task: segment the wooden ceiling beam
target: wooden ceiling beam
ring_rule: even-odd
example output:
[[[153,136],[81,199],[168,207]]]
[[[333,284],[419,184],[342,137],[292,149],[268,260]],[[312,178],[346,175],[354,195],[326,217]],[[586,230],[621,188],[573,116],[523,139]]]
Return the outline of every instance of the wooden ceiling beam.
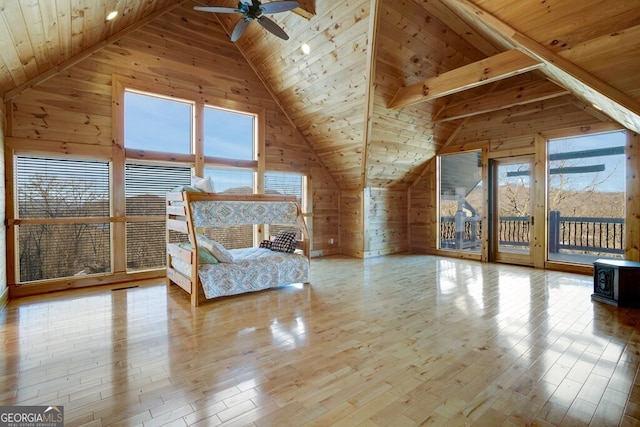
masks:
[[[299,6],[293,10],[293,12],[307,19],[311,19],[316,13],[315,0],[298,0]]]
[[[115,34],[86,49],[78,54],[27,81],[13,89],[7,92],[4,96],[4,102],[10,101],[22,93],[38,85],[82,61],[103,48],[117,41],[162,15],[185,3],[188,0],[179,0],[144,17]]]
[[[369,22],[366,71],[367,83],[365,98],[366,99],[365,112],[365,124],[363,132],[363,141],[364,151],[362,154],[362,168],[361,173],[362,179],[361,184],[362,188],[367,188],[369,181],[368,173],[369,167],[369,153],[371,149],[371,141],[373,129],[373,121],[375,93],[376,61],[377,45],[378,14],[379,12],[379,0],[370,0],[370,11]]]
[[[482,114],[509,108],[514,106],[527,104],[558,97],[565,95],[570,94],[569,90],[563,88],[548,80],[542,80],[504,89],[496,92],[490,95],[485,95],[459,102],[446,106],[436,114],[433,121],[440,122],[450,121]]]
[[[556,53],[520,32],[468,0],[440,0],[468,22],[489,32],[490,36],[503,41],[541,62],[545,65],[542,70],[549,79],[570,90],[574,95],[588,104],[597,106],[608,116],[628,129],[640,134],[640,103],[633,98],[603,81],[562,56],[562,51]]]
[[[544,66],[541,62],[519,51],[514,49],[493,56],[458,68],[414,84],[400,88],[389,104],[388,108],[400,108],[420,102],[434,99],[463,91],[489,83],[531,71]]]

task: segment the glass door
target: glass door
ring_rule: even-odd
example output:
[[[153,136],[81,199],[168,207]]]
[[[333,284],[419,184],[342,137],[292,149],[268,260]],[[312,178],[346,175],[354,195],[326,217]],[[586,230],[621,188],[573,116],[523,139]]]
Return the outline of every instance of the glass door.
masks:
[[[495,261],[527,265],[533,265],[530,245],[534,220],[532,215],[533,197],[532,173],[534,156],[519,156],[514,157],[494,159],[492,169],[493,178],[492,199],[492,227],[491,240],[492,257]]]

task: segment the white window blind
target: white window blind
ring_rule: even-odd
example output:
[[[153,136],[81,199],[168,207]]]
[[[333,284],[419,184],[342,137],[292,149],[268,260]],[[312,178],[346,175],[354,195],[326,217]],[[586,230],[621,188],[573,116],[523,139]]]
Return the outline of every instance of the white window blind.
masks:
[[[216,193],[241,194],[254,194],[254,172],[250,169],[243,169],[216,167],[205,167],[204,172],[204,177],[211,177],[214,183]]]
[[[127,269],[134,270],[160,268],[166,265],[166,232],[164,219],[158,221],[157,216],[165,215],[165,203],[166,193],[178,186],[190,185],[191,169],[188,165],[171,166],[166,164],[152,164],[130,162],[126,164],[125,177],[126,216],[156,216],[148,221],[127,222],[126,228]]]
[[[299,204],[302,206],[303,190],[303,175],[293,174],[269,172],[265,174],[265,194],[274,194],[291,195],[295,196]]]
[[[191,167],[187,165],[173,166],[165,164],[149,164],[128,162],[125,169],[126,216],[165,215],[165,203],[166,193],[178,186],[190,185]]]
[[[17,156],[15,172],[17,209],[17,218],[37,220],[39,222],[17,226],[18,246],[16,253],[19,258],[19,282],[26,282],[106,272],[111,271],[110,248],[110,227],[108,221],[99,223],[83,222],[83,218],[100,217],[109,217],[110,208],[109,193],[109,162],[29,156]],[[47,219],[74,218],[70,223],[54,224]]]
[[[108,162],[37,157],[18,156],[16,160],[16,173],[18,214],[18,218],[56,218],[109,216],[109,166]]]
[[[270,172],[266,172],[265,175],[265,194],[273,194],[290,195],[295,196],[301,209],[303,205],[303,196],[304,192],[303,185],[303,176],[298,174]],[[268,228],[268,232],[270,236],[275,236],[279,231],[292,230],[292,226],[285,226],[273,225]],[[301,230],[296,230],[298,240],[303,237]]]

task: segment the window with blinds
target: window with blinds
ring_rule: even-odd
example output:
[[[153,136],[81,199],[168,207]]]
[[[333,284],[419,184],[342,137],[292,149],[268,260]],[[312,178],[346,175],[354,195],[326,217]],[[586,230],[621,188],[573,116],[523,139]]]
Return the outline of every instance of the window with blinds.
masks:
[[[305,205],[303,203],[304,191],[304,176],[299,174],[285,173],[267,172],[265,175],[265,194],[278,194],[295,196],[301,208]],[[270,236],[275,236],[279,231],[290,230],[292,227],[273,225],[269,227],[268,232]],[[296,230],[298,239],[303,238],[302,233],[300,230]]]
[[[19,282],[26,282],[107,272],[111,271],[110,246],[110,226],[108,219],[110,210],[109,189],[109,162],[47,157],[17,156],[15,166],[16,198],[16,214],[24,222],[16,228],[17,244],[16,255],[19,259]],[[95,222],[97,217],[104,217],[105,221]],[[68,220],[60,224],[60,219]]]
[[[250,169],[243,169],[215,167],[205,167],[204,172],[205,177],[211,177],[214,183],[216,192],[228,194],[254,194],[254,172]],[[250,225],[245,226],[225,227],[206,230],[205,235],[210,238],[221,243],[226,248],[230,249],[252,247],[254,244],[254,227]]]
[[[187,165],[173,166],[165,164],[132,162],[127,162],[125,169],[125,194],[126,216],[131,217],[141,217],[150,216],[149,221],[143,221],[127,222],[126,227],[126,239],[127,269],[138,270],[160,268],[166,266],[166,239],[165,220],[157,218],[165,215],[165,201],[166,193],[178,186],[190,185],[191,167]]]
[[[303,198],[303,176],[298,174],[266,172],[265,175],[265,194],[273,194],[292,195],[296,197],[299,204],[302,206]]]
[[[125,167],[125,182],[126,216],[165,215],[165,201],[166,193],[178,186],[189,186],[192,174],[190,165],[173,166],[168,164],[128,162]]]
[[[216,193],[237,194],[254,194],[254,172],[250,169],[214,167],[205,167],[204,172],[204,177],[211,177],[214,183]]]

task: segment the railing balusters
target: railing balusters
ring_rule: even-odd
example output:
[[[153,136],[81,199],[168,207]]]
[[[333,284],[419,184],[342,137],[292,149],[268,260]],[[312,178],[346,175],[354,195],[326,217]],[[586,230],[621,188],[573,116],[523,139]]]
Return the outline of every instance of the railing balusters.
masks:
[[[624,219],[618,218],[596,218],[562,217],[556,214],[550,216],[557,225],[557,233],[553,233],[558,242],[550,242],[549,245],[557,250],[564,249],[595,253],[611,253],[620,254],[624,253]],[[531,226],[529,217],[500,217],[498,224],[498,237],[501,243],[512,245],[527,245],[531,239]],[[478,247],[482,234],[482,223],[479,217],[470,217],[465,220],[464,245]],[[455,239],[455,217],[442,217],[440,226],[441,238],[444,247],[453,248],[452,243]]]

